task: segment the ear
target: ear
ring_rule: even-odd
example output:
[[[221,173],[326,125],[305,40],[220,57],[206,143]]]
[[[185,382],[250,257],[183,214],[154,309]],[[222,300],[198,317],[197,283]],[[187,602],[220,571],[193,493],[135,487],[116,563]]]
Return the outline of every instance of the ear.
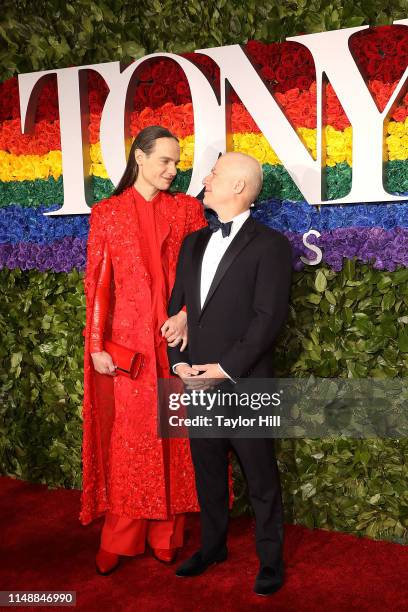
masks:
[[[236,181],[234,185],[233,190],[235,194],[241,194],[246,186],[245,181],[244,179],[239,179],[241,180]]]
[[[135,160],[138,166],[143,165],[144,157],[145,159],[145,153],[140,149],[138,147],[135,151]]]

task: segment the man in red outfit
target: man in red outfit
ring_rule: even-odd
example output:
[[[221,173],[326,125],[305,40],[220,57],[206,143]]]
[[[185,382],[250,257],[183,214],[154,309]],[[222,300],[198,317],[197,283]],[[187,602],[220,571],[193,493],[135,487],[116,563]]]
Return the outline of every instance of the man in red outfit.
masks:
[[[88,244],[85,289],[87,307],[84,362],[83,449],[83,483],[81,521],[85,525],[101,515],[105,516],[96,563],[98,573],[106,575],[118,568],[120,555],[135,555],[144,552],[146,539],[158,560],[171,563],[183,542],[184,512],[198,510],[191,457],[187,440],[163,440],[157,436],[157,379],[168,377],[167,341],[174,345],[186,343],[186,315],[183,310],[168,320],[167,303],[174,283],[176,264],[180,247],[185,236],[205,225],[202,206],[196,199],[182,194],[171,194],[167,192],[175,176],[180,153],[177,138],[164,128],[153,126],[141,131],[133,143],[125,172],[112,197],[98,203],[92,208]],[[107,339],[144,354],[144,366],[135,381],[116,374],[116,367],[103,345]]]

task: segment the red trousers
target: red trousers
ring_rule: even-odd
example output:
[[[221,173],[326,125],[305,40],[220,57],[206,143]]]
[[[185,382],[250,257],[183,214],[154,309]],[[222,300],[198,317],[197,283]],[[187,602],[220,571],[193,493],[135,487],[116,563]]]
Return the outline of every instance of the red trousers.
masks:
[[[185,519],[185,514],[178,514],[173,516],[168,520],[132,519],[126,518],[107,512],[101,535],[101,548],[112,553],[131,556],[144,553],[146,541],[151,548],[164,549],[180,548],[183,544],[183,540]]]

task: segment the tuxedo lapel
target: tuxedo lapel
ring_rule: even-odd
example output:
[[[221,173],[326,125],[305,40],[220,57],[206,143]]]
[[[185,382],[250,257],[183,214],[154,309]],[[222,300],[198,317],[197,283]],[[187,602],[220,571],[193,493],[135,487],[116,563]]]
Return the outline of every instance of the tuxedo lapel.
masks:
[[[199,234],[193,249],[192,258],[193,272],[194,276],[193,280],[194,286],[194,293],[195,305],[198,315],[201,311],[201,277],[203,256],[207,245],[212,234],[212,233],[208,228],[204,228]]]
[[[200,318],[215,292],[225,274],[243,248],[245,248],[255,235],[256,233],[256,227],[252,217],[249,217],[240,230],[234,238],[220,261],[207,295],[206,299],[203,305],[200,316]],[[204,252],[204,248],[201,254],[200,269],[200,275],[198,281],[200,289],[202,255]],[[200,292],[199,294],[199,305],[200,303]],[[208,243],[208,239],[205,244],[206,245]]]

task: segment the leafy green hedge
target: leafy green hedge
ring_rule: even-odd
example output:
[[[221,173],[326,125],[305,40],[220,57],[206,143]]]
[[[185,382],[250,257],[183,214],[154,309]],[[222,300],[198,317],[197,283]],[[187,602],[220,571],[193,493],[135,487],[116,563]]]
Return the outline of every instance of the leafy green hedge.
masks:
[[[21,72],[134,58],[157,51],[181,52],[256,39],[268,42],[284,40],[287,36],[365,24],[378,25],[407,17],[407,0],[345,0],[341,4],[327,0],[262,1],[250,0],[152,0],[128,1],[56,0],[3,0],[0,21],[0,80]],[[0,385],[0,445],[2,473],[55,486],[80,487],[81,408],[82,386],[82,330],[84,319],[84,297],[79,273],[59,274],[2,270],[0,276],[3,297],[0,306]],[[336,275],[323,267],[295,274],[290,318],[276,352],[278,374],[330,376],[405,376],[408,362],[408,337],[404,329],[407,322],[407,270],[386,274],[347,262],[343,272]],[[405,538],[408,525],[407,460],[407,441],[375,440],[285,440],[279,444],[286,510],[290,521],[381,537]],[[238,473],[236,512],[242,511],[246,504],[243,484]]]
[[[68,274],[12,271],[4,270],[0,272],[2,292],[0,319],[0,332],[2,339],[0,346],[0,407],[1,419],[0,442],[1,464],[3,473],[38,482],[67,487],[80,487],[81,477],[80,454],[82,432],[81,427],[81,407],[83,391],[83,350],[82,333],[85,317],[85,300],[83,292],[81,275],[75,271]]]
[[[3,297],[0,313],[0,329],[3,340],[0,346],[1,417],[0,444],[3,473],[52,486],[80,487],[80,472],[83,327],[85,310],[81,274],[58,274],[2,270],[0,274]],[[294,275],[290,315],[276,350],[277,374],[293,376],[406,376],[408,364],[408,344],[406,334],[408,295],[408,270],[386,273],[346,261],[343,272],[335,273],[326,267],[310,268]],[[278,444],[287,516],[289,520],[312,526],[325,527],[380,537],[405,538],[408,525],[408,440],[285,440]],[[238,474],[236,512],[242,512],[247,506],[243,483]]]

